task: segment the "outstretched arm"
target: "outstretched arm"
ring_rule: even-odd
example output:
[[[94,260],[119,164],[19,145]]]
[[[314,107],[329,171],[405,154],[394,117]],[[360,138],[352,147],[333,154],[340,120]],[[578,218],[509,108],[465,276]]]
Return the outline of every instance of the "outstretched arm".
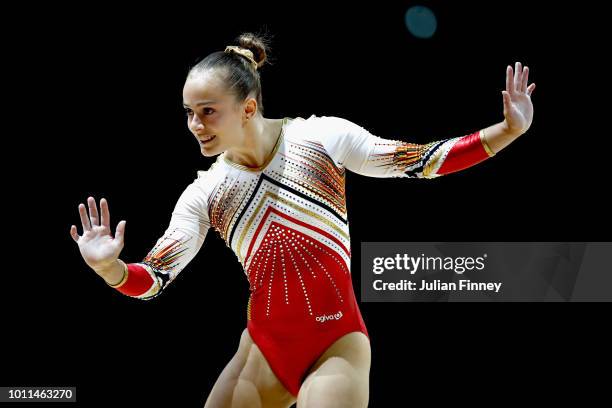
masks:
[[[336,163],[356,173],[372,177],[406,177],[433,178],[465,169],[479,163],[496,154],[527,130],[531,124],[533,116],[533,106],[531,102],[531,93],[535,87],[535,83],[527,87],[528,68],[522,69],[519,62],[515,73],[509,66],[506,75],[506,89],[503,93],[504,121],[467,135],[435,141],[425,144],[416,144],[398,140],[391,140],[372,135],[365,129],[347,120],[333,117],[321,117],[321,132],[326,135],[320,139],[326,150]]]
[[[125,295],[145,300],[152,299],[161,293],[177,276],[194,257],[201,247],[210,227],[210,221],[207,214],[206,196],[196,181],[187,187],[179,199],[172,214],[169,226],[144,259],[140,262],[126,264],[119,257],[124,245],[125,221],[120,221],[114,238],[111,234],[110,223],[110,213],[106,199],[101,199],[101,222],[94,197],[88,197],[90,213],[88,216],[84,204],[79,204],[79,211],[83,227],[83,235],[79,237],[75,225],[71,226],[70,233],[86,263],[111,286]]]
[[[122,278],[117,284],[107,283],[123,294],[144,300],[149,300],[161,294],[164,289],[168,286],[197,254],[202,246],[210,226],[206,206],[206,198],[199,185],[195,182],[186,188],[175,205],[169,225],[164,233],[141,262],[126,264],[121,262],[124,269]]]

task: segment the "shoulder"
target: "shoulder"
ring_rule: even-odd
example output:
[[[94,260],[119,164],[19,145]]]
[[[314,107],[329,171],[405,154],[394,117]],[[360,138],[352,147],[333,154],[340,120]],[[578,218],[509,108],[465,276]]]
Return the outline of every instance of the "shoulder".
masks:
[[[195,194],[208,196],[220,180],[224,179],[224,170],[225,168],[220,161],[222,160],[221,156],[218,156],[216,161],[206,170],[197,170],[195,179],[187,186],[185,190],[187,194]]]
[[[306,119],[299,117],[292,120],[289,128],[291,133],[297,136],[321,137],[325,138],[344,135],[357,129],[361,129],[361,127],[347,119],[335,116],[318,116],[313,114],[308,118]]]
[[[196,178],[193,182],[209,182],[216,178],[220,178],[224,176],[225,167],[222,162],[222,155],[218,155],[216,159],[207,170],[200,170],[196,171]]]
[[[312,114],[309,118],[305,119],[300,117],[294,119],[291,123],[295,122],[296,124],[308,127],[341,127],[349,125],[354,125],[354,123],[344,118],[336,116],[317,116],[316,114]]]

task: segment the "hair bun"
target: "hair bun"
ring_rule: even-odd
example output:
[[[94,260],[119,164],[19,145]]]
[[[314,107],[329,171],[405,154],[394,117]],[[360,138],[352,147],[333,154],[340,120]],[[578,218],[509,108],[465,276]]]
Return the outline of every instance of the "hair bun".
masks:
[[[258,69],[268,60],[269,45],[269,40],[262,36],[251,33],[243,33],[236,40],[240,47],[245,48],[249,50],[253,53],[253,57],[257,64]]]

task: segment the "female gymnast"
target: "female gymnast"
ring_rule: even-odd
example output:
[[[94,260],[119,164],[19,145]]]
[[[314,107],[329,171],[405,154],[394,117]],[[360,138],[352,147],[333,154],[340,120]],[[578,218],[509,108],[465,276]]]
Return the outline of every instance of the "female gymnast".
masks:
[[[113,288],[126,295],[147,301],[159,295],[198,253],[211,226],[216,230],[236,255],[250,284],[245,327],[236,353],[220,375],[208,397],[204,407],[288,407],[297,402],[298,408],[367,407],[371,356],[369,336],[354,295],[350,271],[351,251],[345,192],[345,170],[372,177],[434,178],[470,167],[499,152],[531,127],[533,112],[531,96],[536,84],[528,85],[528,67],[507,67],[503,106],[504,121],[470,134],[422,144],[380,138],[348,120],[331,116],[273,119],[263,117],[262,93],[258,69],[266,62],[267,41],[247,32],[232,45],[211,54],[190,69],[182,92],[188,127],[197,140],[203,156],[219,156],[207,171],[200,171],[177,200],[168,228],[141,262],[127,264],[118,258],[124,244],[126,220],[119,221],[114,238],[111,234],[108,200],[100,199],[100,214],[93,196],[88,198],[89,215],[82,203],[78,207],[84,233],[80,237],[74,224],[69,231],[86,263]]]

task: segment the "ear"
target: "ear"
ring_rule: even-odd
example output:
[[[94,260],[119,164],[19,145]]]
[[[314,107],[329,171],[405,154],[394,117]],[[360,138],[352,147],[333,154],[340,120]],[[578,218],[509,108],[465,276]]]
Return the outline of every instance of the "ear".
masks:
[[[257,100],[251,97],[248,97],[245,101],[243,107],[243,119],[245,122],[251,119],[257,114],[258,109]]]

